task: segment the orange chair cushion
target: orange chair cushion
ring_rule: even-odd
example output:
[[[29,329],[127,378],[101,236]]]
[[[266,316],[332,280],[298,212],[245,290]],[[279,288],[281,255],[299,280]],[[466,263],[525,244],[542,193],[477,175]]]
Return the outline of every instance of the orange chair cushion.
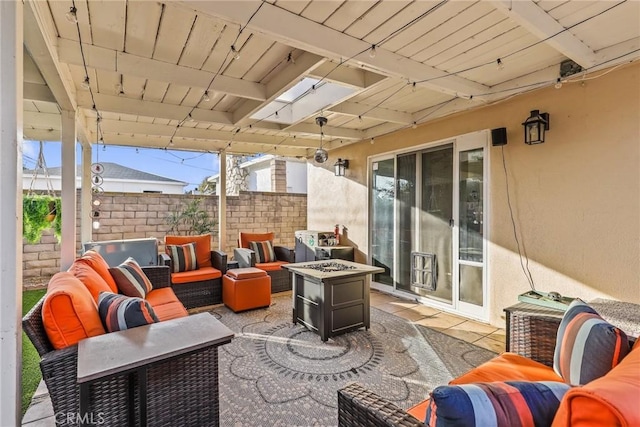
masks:
[[[285,261],[274,261],[276,262],[264,263],[256,263],[255,267],[265,271],[275,271],[280,270],[282,265],[287,264],[289,264]]]
[[[76,259],[75,262],[83,263],[86,264],[95,270],[103,279],[109,286],[112,293],[118,293],[118,289],[115,281],[109,271],[109,266],[102,256],[97,252],[93,250],[90,250],[85,252],[82,256]]]
[[[98,272],[87,263],[83,262],[80,260],[76,260],[67,271],[72,274],[82,282],[87,288],[91,294],[97,304],[99,293],[104,292],[114,293],[107,283],[98,273]]]
[[[205,267],[194,270],[176,273],[171,273],[171,280],[172,284],[177,284],[197,282],[202,281],[209,280],[213,280],[221,277],[222,275],[221,271],[216,269],[212,267]]]
[[[146,299],[151,305],[157,317],[161,321],[188,316],[188,312],[179,300],[171,288],[167,287],[168,288],[161,288],[152,290],[147,296]]]
[[[228,270],[226,274],[235,279],[248,279],[258,277],[266,276],[268,274],[264,270],[251,267],[246,268],[241,268]]]
[[[207,267],[212,267],[211,258],[211,234],[202,234],[204,235],[190,236],[171,236],[169,235],[165,236],[165,245],[183,245],[189,243],[194,242],[196,246],[196,255],[198,268]]]
[[[419,420],[423,422],[426,418],[427,409],[430,403],[431,398],[428,398],[406,410],[406,412],[414,417]]]
[[[222,280],[223,282],[222,291],[223,303],[228,307],[235,312],[264,307],[268,307],[271,303],[271,278],[266,274],[263,276],[244,279],[238,279],[225,275]]]
[[[636,344],[633,350],[615,367],[604,376],[594,380],[580,387],[575,387],[568,391],[561,403],[552,425],[556,427],[570,425],[574,427],[593,426],[640,426],[640,348]]]
[[[242,248],[249,248],[250,250],[249,242],[254,241],[273,241],[275,236],[275,232],[261,233],[253,233],[239,232],[239,246]]]
[[[553,368],[514,353],[505,352],[494,358],[458,377],[449,382],[450,385],[480,382],[513,381],[548,381],[565,382],[562,378],[554,372]]]
[[[61,349],[73,345],[86,338],[104,334],[105,331],[98,313],[97,306],[88,288],[77,278],[68,272],[59,272],[54,275],[49,282],[42,310],[43,324],[48,337],[54,349]]]

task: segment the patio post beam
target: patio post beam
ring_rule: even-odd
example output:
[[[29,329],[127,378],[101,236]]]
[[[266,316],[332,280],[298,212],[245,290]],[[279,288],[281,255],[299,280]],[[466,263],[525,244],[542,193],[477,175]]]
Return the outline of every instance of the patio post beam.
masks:
[[[76,111],[63,110],[61,113],[61,149],[62,153],[61,158],[62,162],[61,171],[61,191],[62,211],[70,214],[63,214],[62,219],[61,252],[61,260],[60,265],[61,271],[66,271],[71,265],[75,258],[76,236],[75,232],[76,226],[76,156]]]
[[[218,156],[219,162],[219,184],[217,187],[216,191],[218,195],[218,215],[219,219],[218,230],[218,249],[223,252],[226,251],[227,242],[226,233],[226,177],[226,151],[221,149]]]
[[[2,101],[0,108],[0,198],[3,202],[0,207],[0,291],[0,382],[0,425],[21,425],[21,379],[22,337],[20,324],[22,301],[22,183],[22,154],[23,70],[23,2],[3,1],[0,5],[0,97]]]
[[[80,190],[81,194],[80,199],[80,242],[82,243],[87,242],[92,240],[92,220],[91,216],[92,208],[92,193],[91,170],[92,146],[88,143],[82,143],[81,181]]]

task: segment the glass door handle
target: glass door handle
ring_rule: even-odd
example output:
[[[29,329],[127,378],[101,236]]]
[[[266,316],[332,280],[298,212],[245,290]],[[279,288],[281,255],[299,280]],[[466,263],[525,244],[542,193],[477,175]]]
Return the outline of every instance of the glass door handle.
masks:
[[[454,219],[450,219],[449,221],[449,225],[452,229],[453,228],[455,223]]]

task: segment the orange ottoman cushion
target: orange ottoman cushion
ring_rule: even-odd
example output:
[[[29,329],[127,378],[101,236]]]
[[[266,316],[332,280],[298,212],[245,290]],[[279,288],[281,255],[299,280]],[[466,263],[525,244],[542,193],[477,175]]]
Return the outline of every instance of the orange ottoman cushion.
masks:
[[[223,303],[232,310],[236,312],[257,308],[268,307],[271,302],[271,279],[264,271],[254,268],[245,268],[243,269],[234,269],[230,270],[222,278],[223,284],[222,289]]]

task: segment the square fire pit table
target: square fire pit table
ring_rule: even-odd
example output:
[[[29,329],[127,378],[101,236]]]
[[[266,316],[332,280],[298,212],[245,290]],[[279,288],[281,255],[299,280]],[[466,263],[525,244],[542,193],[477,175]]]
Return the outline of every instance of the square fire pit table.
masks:
[[[322,341],[327,341],[331,337],[362,327],[370,328],[370,303],[369,288],[370,274],[384,272],[381,268],[338,259],[310,262],[285,264],[281,267],[287,269],[292,272],[293,323],[299,323],[320,335]]]

